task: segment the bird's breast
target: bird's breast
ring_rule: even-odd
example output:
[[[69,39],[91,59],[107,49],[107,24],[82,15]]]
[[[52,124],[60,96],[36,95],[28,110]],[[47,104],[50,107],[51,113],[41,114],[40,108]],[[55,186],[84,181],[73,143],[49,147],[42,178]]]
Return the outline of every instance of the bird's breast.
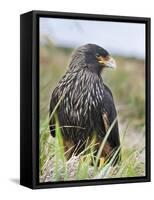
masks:
[[[102,86],[98,83],[92,84],[84,84],[78,81],[76,81],[76,82],[68,87],[68,89],[65,88],[65,91],[67,91],[65,95],[65,97],[62,103],[63,110],[63,114],[67,116],[70,120],[68,121],[72,121],[75,122],[79,124],[87,124],[87,121],[92,121],[95,116],[96,112],[100,111],[102,100],[103,102],[103,95],[104,95]]]

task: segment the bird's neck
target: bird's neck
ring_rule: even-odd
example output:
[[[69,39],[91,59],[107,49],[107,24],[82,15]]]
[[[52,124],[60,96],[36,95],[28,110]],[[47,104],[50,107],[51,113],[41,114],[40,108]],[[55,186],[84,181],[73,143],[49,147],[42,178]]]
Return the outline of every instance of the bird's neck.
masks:
[[[103,80],[101,76],[101,75],[96,74],[90,71],[89,71],[86,67],[81,70],[77,70],[71,69],[66,73],[66,77],[64,79],[70,82],[70,88],[72,85],[72,89],[77,90],[75,89],[88,90],[90,92],[98,87],[104,88],[102,87],[104,87]]]

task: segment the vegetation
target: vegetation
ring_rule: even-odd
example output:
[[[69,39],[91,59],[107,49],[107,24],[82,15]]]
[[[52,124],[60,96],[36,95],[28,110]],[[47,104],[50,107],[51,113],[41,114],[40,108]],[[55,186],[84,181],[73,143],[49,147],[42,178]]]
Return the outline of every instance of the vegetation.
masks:
[[[87,146],[84,151],[77,156],[76,157],[74,153],[68,161],[66,160],[61,132],[57,119],[56,121],[56,138],[49,137],[48,129],[46,129],[46,124],[42,132],[40,138],[40,182],[57,181],[78,180],[91,179],[108,178],[131,177],[140,176],[144,176],[144,163],[140,158],[145,148],[135,150],[131,149],[125,149],[124,144],[124,133],[123,138],[121,142],[121,146],[116,152],[114,152],[110,160],[107,160],[100,168],[99,163],[100,153],[103,148],[113,126],[114,126],[115,120],[112,125],[112,126],[109,130],[104,139],[96,156],[94,156],[94,144],[92,143]],[[113,167],[114,162],[117,154],[119,151],[121,147],[121,159],[117,165]]]
[[[61,135],[61,130],[58,124],[58,120],[56,120],[56,138],[52,137],[49,132],[48,121],[48,111],[51,94],[61,77],[65,72],[71,55],[72,49],[60,48],[55,47],[46,37],[44,42],[40,48],[40,180],[41,182],[65,180],[77,180],[86,179],[109,178],[126,177],[143,176],[145,172],[145,161],[144,157],[145,151],[144,147],[145,145],[145,99],[144,93],[145,89],[144,81],[144,61],[133,58],[127,58],[116,56],[115,57],[117,64],[117,70],[111,70],[109,69],[103,72],[103,79],[107,85],[111,88],[115,100],[118,113],[118,120],[120,123],[120,134],[122,143],[121,150],[122,158],[120,163],[114,167],[112,165],[113,159],[106,163],[100,168],[97,164],[100,156],[94,157],[93,148],[93,144],[90,145],[78,156],[73,155],[68,161],[65,159],[63,143]],[[105,144],[102,141],[102,146]]]

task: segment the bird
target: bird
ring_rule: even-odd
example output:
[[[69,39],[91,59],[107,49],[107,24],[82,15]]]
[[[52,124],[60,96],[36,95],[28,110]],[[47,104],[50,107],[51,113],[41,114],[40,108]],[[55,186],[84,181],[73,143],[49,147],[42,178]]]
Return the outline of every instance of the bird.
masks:
[[[69,152],[67,155],[67,159],[69,159],[75,150],[77,156],[79,154],[85,149],[87,140],[91,141],[95,137],[95,152],[98,153],[100,147],[109,129],[113,122],[117,117],[117,113],[112,93],[108,86],[104,82],[102,76],[104,69],[111,68],[116,68],[116,63],[114,59],[108,52],[108,51],[98,45],[94,44],[88,43],[77,48],[73,53],[70,60],[67,71],[60,80],[57,86],[53,91],[50,99],[49,112],[49,126],[51,135],[55,137],[55,117],[50,117],[54,110],[57,104],[56,114],[61,130],[65,152]],[[116,120],[112,129],[103,148],[100,156],[100,160],[107,160],[120,146],[120,140],[119,133],[118,120]],[[116,157],[115,164],[119,159],[119,152]]]

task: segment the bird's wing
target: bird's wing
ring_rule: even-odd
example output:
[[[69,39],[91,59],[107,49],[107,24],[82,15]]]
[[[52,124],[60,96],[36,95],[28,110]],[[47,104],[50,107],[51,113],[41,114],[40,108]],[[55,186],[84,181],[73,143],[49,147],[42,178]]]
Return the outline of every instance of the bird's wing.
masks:
[[[55,137],[55,121],[54,116],[51,116],[57,103],[56,89],[55,89],[52,94],[50,102],[49,113],[49,124],[50,132],[53,137]]]
[[[103,121],[103,124],[105,128],[106,133],[107,131],[112,124],[116,117],[117,117],[117,113],[114,102],[113,96],[111,90],[104,84],[105,88],[104,86],[105,94],[104,94],[103,111],[102,117]],[[120,144],[119,133],[118,122],[117,120],[109,135],[108,140],[112,147],[114,148],[119,146]]]

